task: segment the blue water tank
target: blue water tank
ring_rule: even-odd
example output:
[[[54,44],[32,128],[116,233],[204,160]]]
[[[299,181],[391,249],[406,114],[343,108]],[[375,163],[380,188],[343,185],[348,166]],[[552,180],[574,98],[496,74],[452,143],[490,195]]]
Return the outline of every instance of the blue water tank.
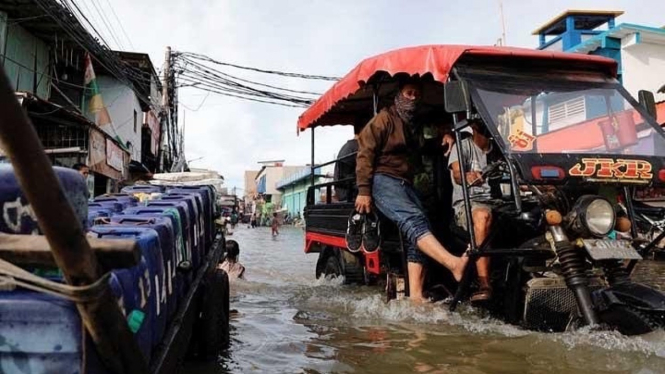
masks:
[[[169,321],[177,309],[177,297],[182,286],[182,277],[177,279],[176,274],[176,247],[174,226],[170,218],[155,214],[151,217],[144,215],[114,215],[110,220],[112,224],[125,225],[134,225],[143,228],[149,228],[155,230],[159,236],[159,240],[165,272],[164,283],[161,287],[166,292],[166,310]]]
[[[168,206],[164,207],[151,207],[139,206],[126,209],[122,214],[133,215],[137,215],[151,217],[164,217],[170,220],[174,228],[176,257],[176,269],[185,261],[191,262],[191,254],[188,250],[186,240],[188,228],[185,220],[181,218],[179,210],[175,207]],[[180,288],[176,287],[177,296],[178,300],[182,300],[190,285],[193,280],[193,271],[182,273],[176,270],[176,276],[179,280],[177,284],[183,284]]]
[[[2,207],[2,219],[0,219],[0,232],[19,234],[40,234],[36,218],[29,203],[21,190],[11,165],[3,164],[0,168],[0,203]],[[87,228],[88,214],[88,191],[86,182],[80,174],[75,170],[58,167],[53,168],[61,184],[65,197],[72,206],[83,228]]]
[[[115,201],[106,201],[102,202],[94,202],[88,203],[88,209],[104,208],[109,209],[116,213],[122,212],[125,207],[122,203]]]
[[[0,315],[2,319],[0,326],[0,373],[107,373],[101,365],[90,339],[84,339],[84,328],[76,307],[74,303],[59,297],[32,291],[16,290],[0,292]]]
[[[166,303],[166,291],[163,286],[165,282],[165,269],[159,239],[159,235],[154,229],[122,225],[98,225],[91,228],[92,233],[99,238],[111,239],[109,238],[135,239],[141,251],[141,262],[145,262],[145,270],[141,265],[126,269],[122,269],[116,272],[125,289],[127,280],[134,278],[133,289],[138,294],[131,300],[125,300],[126,305],[133,309],[141,309],[151,321],[152,329],[152,340],[153,346],[160,341],[165,331],[167,318]],[[126,275],[125,271],[129,271],[131,276]]]
[[[106,218],[110,219],[113,213],[112,211],[113,210],[100,208],[101,209],[93,209],[89,210],[87,223],[88,227],[91,227],[95,225],[95,221],[101,218]]]
[[[200,194],[202,198],[206,223],[207,241],[211,244],[214,240],[216,231],[214,221],[215,209],[214,205],[215,201],[214,190],[211,186],[181,186],[166,191],[169,193],[180,193],[195,192]]]
[[[209,244],[209,241],[207,233],[207,223],[203,200],[201,194],[193,192],[170,192],[160,198],[167,201],[176,197],[192,199],[194,200],[194,211],[195,217],[198,217],[197,222],[198,244],[202,256],[206,255]]]
[[[143,315],[143,320],[138,329],[133,331],[134,336],[145,359],[150,361],[153,344],[154,327],[154,320],[152,312],[154,301],[154,297],[151,298],[145,294],[149,283],[148,277],[149,271],[146,259],[142,257],[138,265],[131,268],[123,269],[117,269],[112,272],[110,286],[115,297],[117,298],[122,311],[129,324],[129,320],[135,312]]]
[[[119,193],[108,193],[97,196],[96,199],[101,198],[109,198],[124,199],[131,200],[137,203],[138,204],[139,203],[139,199],[132,194],[126,193],[121,193],[123,192]]]
[[[156,203],[183,202],[186,204],[186,208],[189,216],[190,230],[192,241],[191,247],[192,253],[192,261],[195,268],[197,268],[201,263],[203,255],[203,243],[201,241],[201,236],[200,217],[194,196],[169,196],[165,195],[155,202],[149,202],[147,206],[152,206]]]
[[[156,207],[173,208],[177,209],[180,215],[181,221],[184,225],[183,235],[186,252],[186,259],[192,262],[192,266],[197,269],[199,265],[199,254],[193,244],[194,242],[194,225],[191,223],[193,218],[190,213],[188,204],[184,201],[175,201],[151,200],[146,203],[146,207]]]
[[[95,203],[114,202],[122,204],[123,209],[130,207],[136,206],[139,204],[139,200],[135,197],[127,194],[120,195],[107,195],[95,197],[93,201]]]

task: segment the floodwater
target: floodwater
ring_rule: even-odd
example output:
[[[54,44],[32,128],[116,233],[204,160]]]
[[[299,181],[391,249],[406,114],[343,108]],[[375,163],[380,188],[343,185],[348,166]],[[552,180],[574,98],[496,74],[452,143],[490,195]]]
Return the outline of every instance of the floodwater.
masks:
[[[613,332],[595,332],[583,331],[551,334],[531,332],[485,317],[468,307],[458,308],[459,312],[451,313],[441,304],[414,307],[406,301],[384,302],[382,290],[376,288],[340,285],[338,281],[315,280],[314,272],[317,255],[305,255],[303,251],[304,233],[300,228],[282,227],[279,237],[271,238],[270,229],[238,227],[231,239],[238,241],[241,249],[240,261],[246,266],[246,280],[232,283],[231,308],[238,311],[232,318],[232,347],[218,362],[189,364],[185,373],[535,373],[665,373],[665,332],[659,331],[642,337],[625,337]],[[665,262],[644,262],[637,271],[639,280],[665,289]]]

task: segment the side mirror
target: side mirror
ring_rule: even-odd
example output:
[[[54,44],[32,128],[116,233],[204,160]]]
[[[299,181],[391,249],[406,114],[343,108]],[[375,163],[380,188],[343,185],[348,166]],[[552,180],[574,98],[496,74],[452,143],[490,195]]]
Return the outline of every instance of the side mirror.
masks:
[[[655,118],[657,114],[656,106],[655,101],[654,95],[651,91],[643,90],[639,90],[638,95],[639,103],[645,108],[649,115]]]
[[[468,88],[465,82],[459,81],[452,81],[444,84],[444,104],[446,112],[450,113],[465,112],[470,109],[470,97]]]

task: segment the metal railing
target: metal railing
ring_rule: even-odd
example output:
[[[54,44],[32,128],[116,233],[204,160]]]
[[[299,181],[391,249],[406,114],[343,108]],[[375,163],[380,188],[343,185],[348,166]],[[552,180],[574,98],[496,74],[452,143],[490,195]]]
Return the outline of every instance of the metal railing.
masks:
[[[325,187],[326,193],[325,203],[330,205],[333,201],[332,197],[333,195],[332,187],[339,187],[343,186],[348,190],[346,200],[339,202],[352,202],[352,199],[356,197],[351,193],[354,189],[356,180],[355,176],[338,180],[316,184],[314,182],[314,171],[328,165],[335,164],[340,161],[349,159],[356,156],[357,152],[352,153],[325,163],[313,165],[310,167],[312,179],[312,185],[308,188],[306,201],[308,205],[315,205],[315,192]]]

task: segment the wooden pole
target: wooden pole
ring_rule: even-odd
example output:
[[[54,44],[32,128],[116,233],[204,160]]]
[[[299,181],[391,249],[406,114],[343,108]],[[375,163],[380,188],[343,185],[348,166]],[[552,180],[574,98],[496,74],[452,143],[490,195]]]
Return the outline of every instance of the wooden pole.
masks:
[[[0,234],[0,258],[16,265],[39,266],[46,266],[50,267],[57,266],[53,252],[47,241],[43,236],[28,235]],[[96,257],[104,273],[113,269],[126,268],[137,265],[140,261],[141,252],[134,240],[116,239],[107,239],[89,238],[88,242]]]
[[[66,197],[47,157],[35,130],[20,106],[5,74],[0,68],[0,140],[0,144],[11,160],[19,183],[38,220],[39,225],[51,248],[56,263],[61,270],[68,284],[76,286],[82,286],[91,284],[98,280],[102,274],[101,268],[86,239],[83,229]],[[101,360],[115,373],[147,373],[147,364],[143,358],[122,313],[107,284],[98,299],[91,303],[77,304],[83,323],[94,341]]]

